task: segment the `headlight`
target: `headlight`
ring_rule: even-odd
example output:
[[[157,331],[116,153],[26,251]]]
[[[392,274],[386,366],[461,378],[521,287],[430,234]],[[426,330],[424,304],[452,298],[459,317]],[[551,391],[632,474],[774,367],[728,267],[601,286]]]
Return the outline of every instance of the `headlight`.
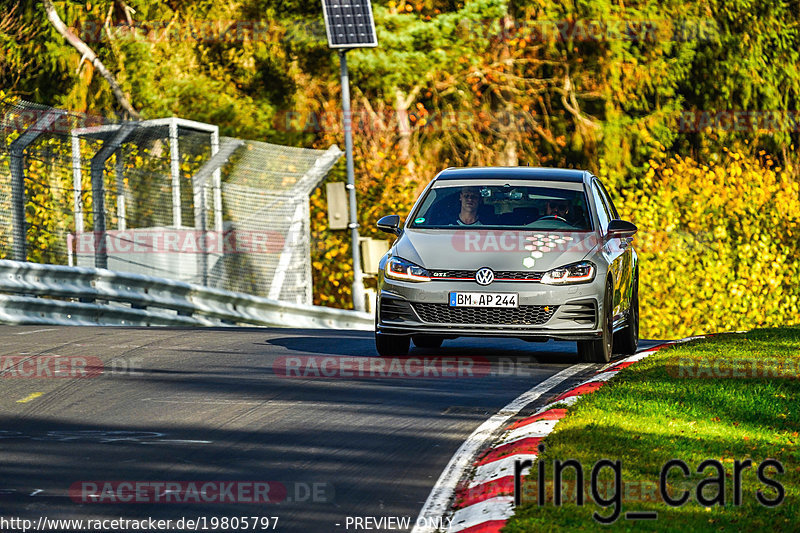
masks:
[[[385,271],[385,275],[392,279],[420,282],[426,281],[430,281],[430,273],[425,269],[413,263],[398,257],[392,257],[386,261]]]
[[[541,282],[547,284],[574,284],[591,282],[595,276],[596,269],[594,264],[588,261],[583,261],[548,271],[542,277]]]

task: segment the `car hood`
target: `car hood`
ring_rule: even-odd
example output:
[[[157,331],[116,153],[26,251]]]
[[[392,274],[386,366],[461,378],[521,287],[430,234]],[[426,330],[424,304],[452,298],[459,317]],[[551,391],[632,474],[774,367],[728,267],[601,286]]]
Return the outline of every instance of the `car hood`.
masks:
[[[415,230],[405,231],[394,246],[394,255],[411,261],[425,268],[435,270],[476,270],[482,267],[488,267],[494,270],[531,271],[545,271],[579,261],[590,255],[601,244],[598,235],[593,232],[564,232],[497,230]]]

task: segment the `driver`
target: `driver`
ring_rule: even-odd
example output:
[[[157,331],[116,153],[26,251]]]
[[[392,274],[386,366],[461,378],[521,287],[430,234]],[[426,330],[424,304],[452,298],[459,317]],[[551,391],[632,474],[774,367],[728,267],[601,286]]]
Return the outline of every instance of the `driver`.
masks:
[[[460,194],[460,211],[455,224],[462,225],[483,225],[479,219],[478,211],[482,200],[479,187],[462,187]]]
[[[549,217],[557,217],[566,221],[570,213],[570,205],[567,199],[548,199],[546,206],[546,215]]]

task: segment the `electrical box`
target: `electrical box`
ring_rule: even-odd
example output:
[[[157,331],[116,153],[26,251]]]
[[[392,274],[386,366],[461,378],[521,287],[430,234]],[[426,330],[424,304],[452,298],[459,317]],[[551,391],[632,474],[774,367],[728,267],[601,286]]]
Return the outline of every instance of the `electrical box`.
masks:
[[[361,253],[364,273],[369,274],[377,274],[379,270],[379,263],[381,258],[388,252],[390,245],[389,241],[369,238],[363,238],[361,241]]]
[[[349,221],[348,210],[348,201],[347,194],[344,182],[326,183],[326,192],[327,200],[329,229],[334,230],[347,229]]]

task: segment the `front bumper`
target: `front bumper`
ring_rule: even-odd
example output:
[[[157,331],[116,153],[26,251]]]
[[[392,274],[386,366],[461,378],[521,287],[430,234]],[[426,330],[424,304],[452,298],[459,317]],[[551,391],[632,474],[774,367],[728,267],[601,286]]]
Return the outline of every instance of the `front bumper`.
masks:
[[[498,281],[488,286],[480,286],[472,281],[433,280],[429,282],[418,283],[390,280],[382,277],[377,309],[376,328],[377,333],[400,335],[426,334],[448,337],[474,336],[523,338],[529,340],[594,340],[603,335],[597,321],[602,312],[604,284],[596,278],[592,283],[561,286],[547,285],[536,282]],[[519,293],[519,309],[510,310],[477,308],[452,308],[448,306],[449,292],[466,292]]]

